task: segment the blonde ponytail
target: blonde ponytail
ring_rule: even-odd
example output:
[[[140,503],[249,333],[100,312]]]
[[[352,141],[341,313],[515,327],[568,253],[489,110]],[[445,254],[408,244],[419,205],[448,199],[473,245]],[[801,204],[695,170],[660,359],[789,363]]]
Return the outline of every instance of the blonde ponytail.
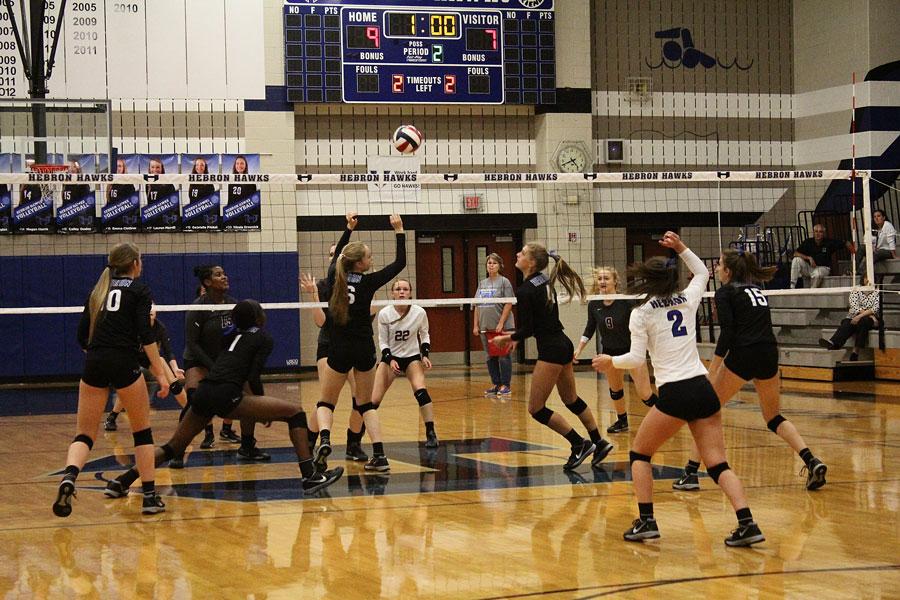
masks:
[[[96,326],[102,316],[102,311],[104,310],[112,279],[115,274],[127,271],[136,259],[140,259],[140,249],[134,244],[127,242],[118,244],[110,251],[107,264],[101,274],[90,295],[88,304],[90,320],[88,343],[92,340]]]

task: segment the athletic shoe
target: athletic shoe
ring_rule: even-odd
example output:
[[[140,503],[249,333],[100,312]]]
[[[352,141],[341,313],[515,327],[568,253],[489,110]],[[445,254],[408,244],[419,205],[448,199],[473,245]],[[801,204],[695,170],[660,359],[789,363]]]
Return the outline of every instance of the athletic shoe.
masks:
[[[347,445],[345,456],[347,460],[350,460],[358,462],[366,462],[369,458],[362,448],[360,442],[352,442]]]
[[[326,472],[327,468],[327,459],[330,455],[332,451],[330,440],[322,440],[317,450],[313,459],[315,471],[318,474],[322,474]]]
[[[157,514],[165,511],[165,505],[161,498],[158,494],[154,493],[151,495],[144,495],[142,503],[142,514],[148,515],[153,514]]]
[[[241,443],[241,438],[230,428],[222,428],[219,433],[219,439],[231,443]]]
[[[363,468],[367,471],[385,472],[390,470],[390,465],[388,461],[385,456],[373,456],[366,464]]]
[[[208,449],[212,448],[215,444],[215,436],[212,431],[208,431],[205,436],[200,446],[201,449]]]
[[[182,455],[181,457],[177,457],[170,460],[168,464],[168,468],[173,469],[184,469],[185,467],[184,457]]]
[[[75,486],[73,481],[69,479],[63,479],[59,484],[57,497],[52,507],[54,514],[59,517],[68,517],[71,513],[72,509],[71,504],[71,500],[76,494]]]
[[[683,491],[696,491],[700,489],[699,478],[697,474],[690,474],[683,472],[680,478],[671,484],[673,489]]]
[[[424,444],[426,448],[438,448],[439,444],[437,436],[435,432],[426,432],[426,440]]]
[[[342,476],[344,471],[343,467],[337,467],[335,469],[321,473],[317,473],[307,478],[302,478],[302,488],[305,495],[310,495],[322,490],[338,480]]]
[[[618,420],[606,429],[607,433],[619,433],[626,432],[630,429],[627,421]]]
[[[496,393],[498,397],[502,396],[505,397],[509,397],[511,394],[511,390],[509,386],[505,385],[499,388]]]
[[[269,454],[262,451],[256,446],[254,446],[248,449],[243,446],[237,450],[238,458],[242,460],[263,462],[271,460],[271,456]]]
[[[761,542],[766,539],[755,522],[751,522],[746,525],[740,525],[733,531],[729,537],[724,540],[726,545],[732,547],[749,546],[753,544]]]
[[[631,528],[624,533],[623,537],[626,541],[639,542],[648,539],[655,539],[660,537],[660,535],[656,520],[653,518],[643,519],[645,518],[638,518],[633,521]]]
[[[127,488],[125,488],[119,480],[115,479],[108,481],[103,494],[108,498],[120,498],[127,497],[129,492]]]
[[[808,470],[806,488],[811,491],[818,489],[825,485],[826,482],[825,477],[827,470],[827,465],[817,458],[812,458],[808,467],[804,466],[801,470],[801,475],[804,470]]]
[[[499,389],[499,386],[492,386],[494,387],[488,389],[484,391],[484,396],[489,398],[494,397],[496,397]]]
[[[591,463],[591,467],[599,467],[600,463],[605,459],[614,448],[614,445],[610,442],[604,440],[601,444],[595,448]]]
[[[116,420],[117,418],[117,413],[111,412],[107,414],[105,421],[104,428],[105,431],[117,431],[117,424]]]
[[[581,445],[573,447],[570,457],[564,465],[564,470],[572,470],[580,466],[587,457],[589,455],[597,448],[590,440],[582,440]]]

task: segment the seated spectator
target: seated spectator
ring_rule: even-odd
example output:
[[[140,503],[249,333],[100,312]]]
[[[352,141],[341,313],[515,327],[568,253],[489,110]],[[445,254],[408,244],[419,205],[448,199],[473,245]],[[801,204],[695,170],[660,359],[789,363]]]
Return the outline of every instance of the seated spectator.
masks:
[[[810,277],[812,288],[821,287],[825,277],[830,274],[833,254],[845,247],[852,253],[852,244],[846,242],[825,237],[825,226],[817,223],[813,228],[813,237],[804,240],[795,251],[791,264],[790,287],[795,288],[799,278]]]
[[[886,220],[886,213],[880,209],[876,209],[873,213],[873,217],[875,228],[875,234],[873,258],[873,262],[877,263],[884,260],[896,258],[896,231],[894,227],[890,222]],[[861,279],[864,275],[866,254],[865,247],[858,258],[857,268],[857,272],[861,274]]]
[[[878,315],[880,308],[879,294],[877,290],[869,292],[859,289],[853,289],[849,296],[849,309],[848,316],[842,320],[840,325],[830,340],[823,338],[819,340],[820,346],[833,350],[841,349],[849,338],[855,334],[855,341],[853,350],[849,360],[854,361],[858,359],[859,350],[867,345],[868,333],[873,327],[878,325]],[[863,285],[868,285],[868,280],[863,275]]]

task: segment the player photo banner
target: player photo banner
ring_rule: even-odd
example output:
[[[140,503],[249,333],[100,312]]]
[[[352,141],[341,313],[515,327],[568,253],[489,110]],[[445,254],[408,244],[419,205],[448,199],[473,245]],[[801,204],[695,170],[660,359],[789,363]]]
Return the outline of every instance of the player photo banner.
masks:
[[[52,195],[44,197],[40,185],[24,185],[20,189],[21,199],[19,205],[12,210],[12,223],[14,233],[31,234],[52,233],[54,229],[53,200]]]
[[[255,184],[240,182],[228,185],[228,202],[223,211],[223,229],[227,231],[257,231],[261,229],[261,192]],[[260,166],[260,155],[222,155],[223,173],[228,173],[234,175],[247,176],[252,173],[258,173]]]
[[[183,211],[182,226],[183,231],[217,231],[221,229],[220,200],[220,191],[217,185],[206,183],[191,183],[188,188],[188,201]],[[204,179],[210,175],[219,175],[219,155],[182,155],[182,173],[189,173],[192,178]]]
[[[105,233],[136,232],[140,230],[140,196],[136,187],[129,183],[117,183],[106,186],[106,202],[101,210],[101,231]],[[118,155],[116,163],[116,174],[139,173],[141,168],[141,155]]]
[[[146,189],[146,202],[141,211],[141,223],[145,233],[176,232],[181,230],[181,209],[180,194],[177,188],[171,184],[147,184]],[[175,174],[179,172],[178,155],[143,155],[141,163],[141,171],[150,175]]]
[[[6,234],[11,232],[11,195],[9,186],[0,183],[0,234]]]
[[[62,192],[62,206],[58,209],[56,217],[57,233],[91,233],[96,231],[96,198],[95,193],[88,184],[79,185],[64,185]]]

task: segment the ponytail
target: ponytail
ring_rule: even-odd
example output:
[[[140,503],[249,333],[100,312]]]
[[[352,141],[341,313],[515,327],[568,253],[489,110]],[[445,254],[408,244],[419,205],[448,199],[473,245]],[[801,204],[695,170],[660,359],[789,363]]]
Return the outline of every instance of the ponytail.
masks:
[[[774,276],[777,268],[773,266],[767,267],[760,267],[754,254],[740,250],[727,249],[722,252],[722,258],[723,266],[731,272],[731,281],[741,283],[764,283],[770,281]]]
[[[362,242],[352,242],[345,247],[336,261],[335,268],[335,279],[329,303],[329,313],[336,324],[340,326],[346,325],[349,319],[349,290],[347,280],[347,274],[357,262],[365,257],[366,247]]]
[[[555,283],[559,279],[569,296],[569,301],[577,294],[583,303],[587,294],[582,279],[559,255],[556,251],[549,251],[541,243],[531,242],[524,247],[535,262],[536,271],[543,271],[547,266],[550,258],[554,258],[555,264],[550,276],[549,285],[548,304],[552,304]]]
[[[645,295],[643,299],[639,300],[639,306],[656,297],[670,297],[679,291],[678,258],[667,259],[660,257],[653,257],[642,263],[634,263],[627,268],[627,277],[633,281],[628,287],[628,294]]]
[[[90,319],[88,343],[92,340],[95,329],[105,307],[113,276],[118,273],[127,271],[135,260],[140,259],[140,249],[134,244],[126,242],[118,244],[110,251],[107,263],[102,272],[89,297],[88,306]]]

